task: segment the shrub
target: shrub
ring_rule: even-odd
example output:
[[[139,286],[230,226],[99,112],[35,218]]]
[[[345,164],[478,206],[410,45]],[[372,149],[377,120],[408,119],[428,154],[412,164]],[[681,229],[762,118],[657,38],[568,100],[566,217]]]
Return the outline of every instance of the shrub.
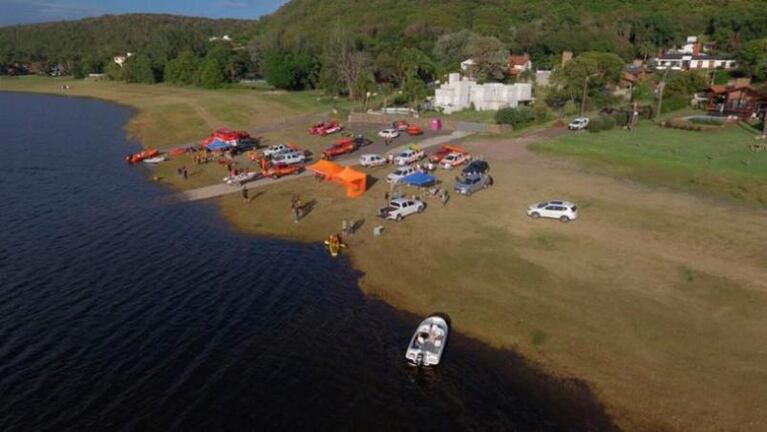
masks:
[[[689,101],[688,97],[684,96],[672,96],[674,97],[664,98],[661,109],[662,113],[666,113],[675,111],[683,109],[689,107]]]
[[[715,126],[721,126],[725,123],[722,120],[714,118],[706,117],[691,117],[688,121],[695,124]]]
[[[515,128],[520,128],[532,122],[535,118],[535,113],[530,107],[520,107],[516,108],[505,108],[501,109],[496,112],[496,124],[508,124]]]
[[[606,116],[602,117],[591,118],[589,122],[588,130],[592,133],[596,133],[612,129],[616,126],[616,120],[611,116]]]

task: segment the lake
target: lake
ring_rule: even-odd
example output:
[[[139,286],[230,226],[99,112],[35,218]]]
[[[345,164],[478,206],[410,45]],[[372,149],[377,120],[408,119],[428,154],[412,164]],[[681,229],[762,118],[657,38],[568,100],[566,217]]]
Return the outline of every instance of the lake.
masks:
[[[124,156],[140,147],[126,139],[123,127],[132,114],[128,108],[88,99],[0,92],[2,148],[0,168],[0,431],[116,430],[157,431],[286,429],[293,430],[614,430],[614,425],[585,384],[577,380],[559,380],[541,373],[513,352],[495,350],[457,333],[451,335],[442,365],[432,371],[407,368],[403,352],[419,319],[362,294],[357,285],[359,276],[344,259],[332,260],[322,246],[244,236],[231,230],[211,203],[174,203],[171,191],[147,180],[147,168],[127,166]]]

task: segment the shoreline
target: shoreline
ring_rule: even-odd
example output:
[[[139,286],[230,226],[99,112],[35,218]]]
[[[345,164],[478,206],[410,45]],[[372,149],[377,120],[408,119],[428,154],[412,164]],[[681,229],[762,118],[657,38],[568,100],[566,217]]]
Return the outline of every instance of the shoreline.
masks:
[[[733,270],[749,277],[760,274],[754,241],[742,235],[759,222],[749,215],[728,215],[728,207],[710,209],[693,197],[673,191],[653,191],[653,197],[643,198],[650,187],[618,184],[612,179],[562,167],[563,177],[541,182],[546,177],[536,170],[551,170],[534,157],[515,154],[504,160],[501,147],[491,162],[498,171],[498,187],[469,198],[454,196],[444,210],[433,200],[424,214],[397,224],[387,224],[386,234],[378,239],[366,238],[371,230],[369,209],[380,202],[381,182],[358,201],[348,201],[337,186],[302,180],[291,182],[295,187],[273,184],[246,206],[238,195],[215,199],[220,214],[237,233],[308,244],[321,241],[347,215],[366,218],[362,230],[348,250],[349,265],[360,274],[359,290],[404,312],[427,313],[448,308],[461,333],[494,347],[510,349],[539,369],[564,380],[574,376],[588,383],[614,421],[628,430],[686,430],[693,425],[700,430],[712,430],[718,425],[744,424],[734,419],[758,416],[749,408],[764,398],[756,393],[739,410],[729,402],[729,413],[720,397],[675,401],[676,394],[695,394],[703,384],[726,396],[724,383],[695,382],[642,372],[642,359],[628,360],[638,347],[648,350],[656,358],[668,355],[666,345],[654,346],[631,326],[688,334],[690,327],[716,339],[727,339],[725,332],[743,325],[734,317],[707,324],[683,303],[672,303],[659,292],[657,298],[648,297],[647,285],[688,283],[692,273],[699,290],[710,290],[719,285],[733,292],[753,287],[731,278]],[[540,196],[572,189],[580,207],[594,214],[588,219],[570,224],[531,224],[498,203],[511,199],[515,208]],[[712,228],[716,237],[738,238],[745,251],[728,251],[743,262],[729,271],[726,266],[735,263],[727,258],[717,259],[692,240]],[[291,224],[286,202],[295,188],[317,200],[316,209],[297,227]],[[688,353],[678,354],[705,373],[711,367],[698,347],[685,340]],[[610,239],[630,238],[632,258],[614,273],[598,264],[626,257],[627,247]],[[690,218],[689,209],[711,211],[712,227]],[[634,206],[615,208],[614,203],[622,203],[628,193],[640,201]],[[691,321],[683,326],[665,316],[680,313]],[[611,277],[622,278],[623,291],[617,298]],[[667,362],[653,366],[667,371],[676,366],[672,355]],[[585,344],[589,343],[617,353],[601,355]],[[665,247],[654,246],[644,241],[650,234]],[[729,379],[748,383],[735,373]],[[504,138],[504,147],[513,147],[513,141]],[[698,302],[719,301],[695,296]],[[467,255],[464,250],[475,250],[479,256]],[[647,317],[657,319],[657,324],[644,322]],[[599,217],[601,212],[619,217]],[[137,109],[127,104],[136,117]],[[497,215],[490,221],[484,215]]]

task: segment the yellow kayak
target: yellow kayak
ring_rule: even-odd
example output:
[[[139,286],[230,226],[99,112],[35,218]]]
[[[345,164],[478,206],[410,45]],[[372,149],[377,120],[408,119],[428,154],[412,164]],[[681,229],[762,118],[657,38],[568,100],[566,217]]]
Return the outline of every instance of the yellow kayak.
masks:
[[[329,241],[325,239],[324,243],[328,249],[328,250],[332,257],[337,257],[339,253],[341,248],[344,248],[348,246],[344,243],[337,244],[333,244]]]

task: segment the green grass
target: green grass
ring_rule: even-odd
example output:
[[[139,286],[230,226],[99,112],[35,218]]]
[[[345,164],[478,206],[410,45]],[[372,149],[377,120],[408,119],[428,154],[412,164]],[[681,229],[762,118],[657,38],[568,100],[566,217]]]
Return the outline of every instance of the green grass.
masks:
[[[739,127],[729,127],[717,132],[695,132],[663,128],[645,122],[631,133],[621,129],[596,134],[582,133],[569,134],[550,141],[534,145],[533,149],[542,152],[576,157],[587,162],[590,168],[613,175],[624,176],[651,184],[678,187],[763,204],[767,203],[767,153],[750,151],[749,146],[754,140],[753,134]]]

